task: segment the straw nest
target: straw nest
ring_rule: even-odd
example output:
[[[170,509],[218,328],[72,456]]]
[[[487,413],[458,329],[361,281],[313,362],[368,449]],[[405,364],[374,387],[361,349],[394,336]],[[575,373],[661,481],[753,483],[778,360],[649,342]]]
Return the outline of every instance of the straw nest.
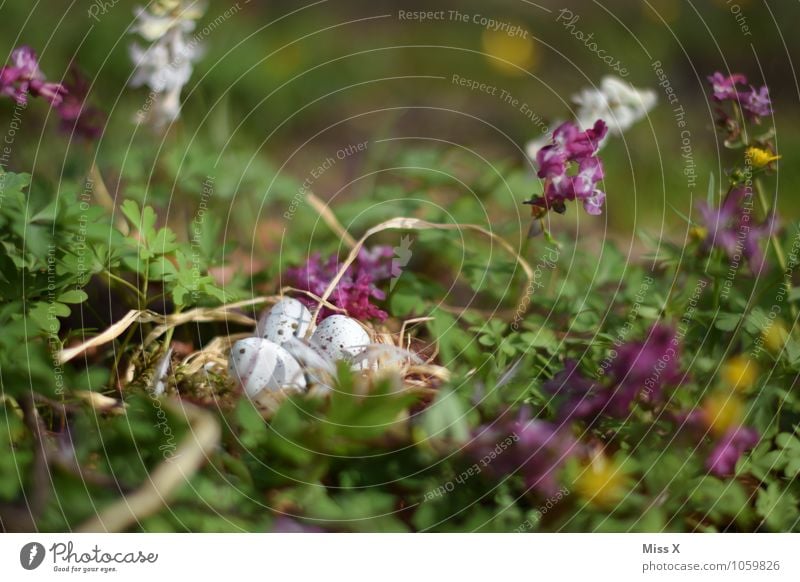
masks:
[[[399,217],[388,220],[368,230],[360,239],[356,240],[342,227],[327,205],[311,193],[307,197],[310,205],[351,250],[321,298],[296,289],[285,288],[277,295],[260,297],[212,308],[198,308],[167,316],[147,310],[132,310],[103,332],[78,345],[64,349],[60,354],[60,361],[64,363],[115,340],[134,325],[151,324],[151,328],[123,375],[123,384],[144,385],[157,394],[176,395],[202,405],[228,406],[240,397],[240,392],[227,372],[229,352],[233,343],[254,333],[241,333],[218,336],[199,350],[183,354],[176,353],[172,347],[163,348],[158,340],[163,337],[171,338],[174,329],[181,326],[215,322],[255,327],[256,322],[249,314],[268,307],[283,298],[285,294],[304,294],[315,301],[310,336],[324,306],[338,313],[343,311],[329,302],[329,298],[367,240],[374,235],[387,230],[436,230],[477,232],[514,257],[530,284],[534,274],[531,267],[509,243],[481,226],[465,224],[438,224],[415,218]],[[438,347],[435,337],[425,342],[414,331],[432,318],[420,317],[403,321],[393,320],[381,325],[360,322],[372,340],[363,357],[369,363],[360,374],[359,382],[366,392],[377,379],[392,375],[400,389],[431,397],[437,388],[450,377],[449,370],[437,363]],[[262,393],[255,401],[266,418],[295,390]],[[314,370],[316,377],[322,379],[307,390],[308,394],[325,394],[334,382],[326,382],[325,371]]]

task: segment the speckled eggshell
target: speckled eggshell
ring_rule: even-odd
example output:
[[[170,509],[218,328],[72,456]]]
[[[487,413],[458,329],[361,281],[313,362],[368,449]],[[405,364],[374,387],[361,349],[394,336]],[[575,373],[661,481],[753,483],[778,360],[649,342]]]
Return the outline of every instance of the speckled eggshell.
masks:
[[[292,298],[284,298],[261,316],[256,327],[256,335],[280,345],[287,341],[291,337],[304,338],[311,321],[311,315],[308,309],[299,300]]]
[[[344,315],[332,315],[321,322],[315,330],[311,338],[311,343],[323,351],[326,355],[335,360],[340,360],[344,359],[351,360],[361,354],[370,342],[370,337],[357,321]]]
[[[236,379],[250,398],[254,397],[263,390],[275,391],[285,387],[292,386],[302,388],[306,386],[305,378],[296,359],[280,346],[266,339],[253,337],[238,341],[233,345],[229,360],[229,374]]]

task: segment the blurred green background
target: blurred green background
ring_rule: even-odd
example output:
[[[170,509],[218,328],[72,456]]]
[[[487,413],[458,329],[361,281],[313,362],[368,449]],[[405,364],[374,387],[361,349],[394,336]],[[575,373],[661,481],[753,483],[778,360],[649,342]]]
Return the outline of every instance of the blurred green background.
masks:
[[[795,25],[800,19],[800,1],[715,0],[495,1],[370,1],[211,1],[195,32],[206,51],[184,93],[184,117],[166,136],[133,125],[132,119],[148,91],[125,86],[133,70],[126,49],[136,36],[129,33],[136,3],[47,0],[12,1],[0,3],[0,51],[6,59],[13,47],[27,43],[40,52],[43,72],[57,81],[74,61],[92,81],[91,100],[109,114],[108,128],[99,143],[87,144],[56,133],[57,122],[42,103],[29,106],[15,140],[9,168],[34,173],[33,199],[75,190],[94,155],[112,194],[158,202],[180,219],[180,204],[199,198],[205,176],[215,176],[218,197],[212,202],[249,229],[261,222],[276,223],[304,180],[319,163],[349,144],[369,142],[366,153],[349,156],[312,185],[321,198],[386,204],[360,217],[365,224],[415,205],[395,199],[418,193],[383,187],[385,175],[369,173],[399,166],[421,166],[469,177],[451,185],[476,203],[462,220],[476,221],[485,204],[494,222],[512,216],[517,230],[527,209],[519,205],[536,188],[523,154],[524,143],[541,134],[541,126],[496,96],[454,85],[452,75],[470,78],[508,92],[545,120],[565,117],[571,95],[612,71],[556,20],[564,7],[581,17],[574,27],[589,34],[631,72],[627,78],[636,86],[658,88],[659,104],[650,117],[605,147],[607,212],[595,226],[622,238],[641,228],[683,234],[683,214],[691,213],[691,195],[705,198],[710,174],[719,185],[736,154],[725,151],[715,135],[705,76],[716,70],[744,72],[754,84],[768,83],[775,103],[776,143],[782,157],[778,179],[772,181],[785,217],[799,209],[794,190],[798,175],[799,115],[798,82],[792,59],[800,55]],[[695,190],[688,188],[681,156],[681,133],[651,65],[660,60],[681,103],[685,108],[698,180]],[[475,14],[521,26],[531,34],[522,40],[490,33],[472,19]],[[456,10],[470,18],[421,22],[400,18],[400,11]],[[5,98],[0,104],[0,132],[13,115],[13,103]],[[490,161],[509,183],[492,194]],[[488,194],[466,188],[466,183],[486,186]],[[503,66],[494,56],[517,63],[520,68]],[[102,6],[95,21],[87,12],[94,6]]]

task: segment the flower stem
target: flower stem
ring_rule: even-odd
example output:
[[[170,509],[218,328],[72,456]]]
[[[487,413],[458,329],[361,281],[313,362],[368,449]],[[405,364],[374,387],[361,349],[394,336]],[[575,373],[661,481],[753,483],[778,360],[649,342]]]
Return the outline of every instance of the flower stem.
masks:
[[[165,351],[169,349],[171,343],[175,328],[175,326],[172,326],[166,331],[164,339],[164,343],[163,343]],[[182,311],[182,307],[178,306],[175,310],[173,315],[177,316]]]
[[[784,277],[784,282],[789,298],[788,298],[793,321],[796,321],[798,317],[798,310],[791,298],[792,283],[791,274],[788,269],[786,258],[785,254],[777,235],[774,231],[770,233],[770,241],[776,256],[777,261]],[[754,178],[754,187],[761,207],[765,217],[765,219],[769,219],[771,208],[759,178]]]
[[[780,267],[785,272],[787,268],[787,264],[785,255],[776,234],[772,231],[770,238],[773,247]],[[763,212],[766,218],[768,218],[771,210],[759,178],[755,178],[754,183],[756,192]]]
[[[137,288],[132,284],[126,280],[114,274],[110,271],[106,270],[104,273],[109,279],[114,281],[124,286],[133,292],[137,297],[141,303],[146,303],[145,298],[146,296]]]
[[[528,255],[532,238],[526,232],[519,248],[519,256],[526,260]],[[524,272],[519,264],[515,270],[510,286],[512,290],[516,288],[521,278],[524,276]],[[525,289],[523,289],[521,294],[525,294]]]
[[[135,325],[130,327],[119,349],[116,353],[113,365],[111,378],[116,382],[115,387],[121,387],[121,384],[119,376],[120,371],[119,368],[123,357],[127,350],[131,340],[139,328]]]

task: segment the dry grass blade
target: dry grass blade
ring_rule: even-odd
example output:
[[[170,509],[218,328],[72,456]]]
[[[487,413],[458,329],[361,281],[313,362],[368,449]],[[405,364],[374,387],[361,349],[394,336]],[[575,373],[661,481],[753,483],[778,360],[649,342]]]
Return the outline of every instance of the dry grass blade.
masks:
[[[111,412],[115,414],[120,414],[124,413],[125,403],[106,395],[91,391],[86,390],[74,391],[75,396],[85,402],[96,411],[103,412]]]
[[[109,343],[121,335],[132,325],[136,323],[149,323],[158,322],[159,324],[145,339],[143,346],[147,346],[171,328],[190,322],[209,322],[222,321],[255,326],[255,320],[237,311],[245,307],[281,300],[281,296],[265,296],[212,308],[197,308],[182,313],[166,316],[147,310],[131,310],[121,319],[113,324],[100,334],[76,346],[61,351],[59,357],[60,363],[66,363],[82,353],[92,348]]]
[[[357,244],[355,240],[340,223],[328,205],[314,194],[310,192],[306,196],[309,203],[318,213],[324,221],[341,239],[347,245],[352,248]]]
[[[181,368],[185,374],[196,374],[202,371],[208,363],[213,365],[220,368],[226,368],[228,361],[227,355],[235,341],[249,337],[253,337],[251,333],[237,334],[215,337],[201,350],[196,351],[188,355],[181,363]]]
[[[430,317],[418,317],[416,318],[410,319],[403,321],[399,335],[398,344],[402,347],[409,349],[405,344],[405,336],[406,330],[409,325],[415,325],[419,323],[429,322],[434,320],[436,318]],[[410,343],[410,337],[409,340]]]
[[[130,310],[125,316],[98,335],[74,347],[62,350],[59,355],[59,361],[63,364],[90,349],[105,344],[114,340],[127,330],[131,325],[137,322],[142,323],[157,320],[155,319],[164,317],[153,312],[136,310]]]
[[[404,217],[396,217],[370,228],[357,242],[341,266],[337,274],[330,283],[321,298],[324,302],[328,300],[346,272],[356,259],[360,250],[368,238],[378,233],[389,230],[472,230],[480,233],[495,241],[505,250],[513,256],[525,273],[527,278],[526,287],[533,281],[533,271],[530,265],[509,243],[493,233],[477,225],[467,224],[451,224],[433,223],[420,219]],[[311,327],[313,328],[323,305],[319,304],[313,314]]]
[[[145,339],[143,345],[147,346],[170,329],[188,323],[216,322],[221,321],[251,326],[256,326],[256,321],[252,318],[237,311],[243,308],[266,303],[275,303],[283,298],[279,295],[265,296],[224,305],[213,308],[198,308],[188,311],[168,316],[163,323],[151,331]]]
[[[184,416],[190,426],[189,432],[177,448],[173,456],[166,459],[156,467],[141,486],[131,494],[123,497],[84,523],[76,530],[81,533],[96,532],[121,532],[145,518],[156,513],[166,505],[172,493],[192,476],[207,459],[209,454],[218,444],[221,434],[220,425],[213,414],[199,407],[185,402],[173,400],[165,400],[165,405],[176,414]]]

